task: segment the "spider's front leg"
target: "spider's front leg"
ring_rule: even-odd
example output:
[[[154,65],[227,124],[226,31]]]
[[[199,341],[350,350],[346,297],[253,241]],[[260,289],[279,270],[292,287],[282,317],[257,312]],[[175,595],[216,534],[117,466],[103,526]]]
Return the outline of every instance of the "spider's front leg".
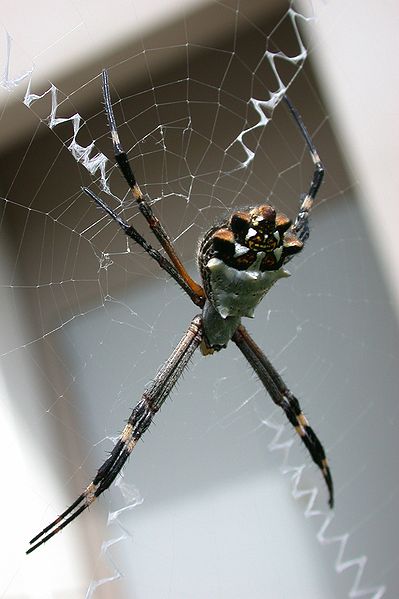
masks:
[[[302,196],[300,208],[297,216],[295,222],[292,227],[292,231],[302,243],[305,243],[309,236],[309,216],[316,196],[324,178],[324,167],[311,137],[299,113],[287,96],[283,97],[305,141],[309,153],[314,164],[314,173],[307,193]]]
[[[244,327],[240,325],[235,332],[232,338],[252,367],[274,402],[283,409],[289,421],[295,429],[309,452],[313,460],[320,469],[326,482],[329,494],[329,506],[333,509],[334,501],[334,491],[332,477],[323,446],[302,412],[298,399],[289,390],[280,376],[266,356],[253,340]]]
[[[156,217],[150,205],[145,199],[130,165],[127,154],[123,149],[119,136],[113,111],[110,93],[107,70],[103,70],[102,75],[104,104],[113,145],[115,159],[125,180],[129,186],[141,212],[146,220],[151,230],[162,246],[178,274],[191,291],[189,294],[196,305],[200,307],[204,305],[205,297],[203,288],[199,285],[189,276],[160,220]]]
[[[155,414],[159,410],[202,340],[202,316],[196,316],[192,321],[187,331],[171,355],[160,369],[149,387],[133,410],[122,432],[109,457],[99,469],[95,477],[82,494],[59,516],[30,541],[31,546],[25,553],[29,554],[64,528],[92,504],[112,483],[120,472],[138,441],[151,423]]]
[[[168,273],[189,296],[195,304],[202,307],[203,301],[202,297],[197,294],[177,270],[174,265],[157,250],[150,245],[134,226],[129,224],[125,221],[105,202],[88,188],[82,186],[82,190],[120,226],[124,233],[142,247],[147,254],[158,263],[161,268]]]

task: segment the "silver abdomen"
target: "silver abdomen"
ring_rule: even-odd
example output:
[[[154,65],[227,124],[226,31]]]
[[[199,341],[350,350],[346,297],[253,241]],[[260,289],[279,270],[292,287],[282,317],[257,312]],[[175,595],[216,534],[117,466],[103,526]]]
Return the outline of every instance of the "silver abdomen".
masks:
[[[260,271],[260,265],[265,255],[264,251],[258,253],[256,261],[245,270],[238,270],[225,264],[221,259],[211,258],[206,265],[210,276],[210,286],[212,290],[212,296],[211,300],[215,308],[223,319],[230,317],[253,317],[255,308],[278,279],[289,276],[289,272],[281,268],[277,270],[265,271]]]

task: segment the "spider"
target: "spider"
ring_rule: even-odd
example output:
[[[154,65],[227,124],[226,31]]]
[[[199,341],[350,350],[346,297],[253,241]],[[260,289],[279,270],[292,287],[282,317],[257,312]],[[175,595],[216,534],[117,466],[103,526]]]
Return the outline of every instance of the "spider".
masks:
[[[329,494],[329,506],[333,508],[334,500],[333,482],[323,446],[302,412],[298,400],[288,388],[269,360],[241,323],[241,317],[253,317],[255,308],[278,279],[290,276],[283,266],[295,255],[300,252],[309,236],[309,215],[315,198],[323,179],[324,169],[314,144],[298,112],[286,95],[284,100],[305,141],[306,146],[314,165],[314,171],[308,192],[301,196],[299,212],[293,224],[288,217],[266,204],[254,207],[248,211],[234,211],[226,220],[207,231],[199,244],[197,260],[203,286],[197,284],[188,274],[177,254],[165,230],[142,193],[120,141],[111,102],[107,70],[102,72],[102,87],[105,109],[112,140],[115,159],[148,225],[166,253],[166,257],[148,243],[133,226],[124,221],[118,214],[88,188],[81,189],[121,227],[122,231],[142,247],[177,283],[203,312],[194,317],[179,343],[161,368],[134,408],[112,451],[82,494],[59,516],[31,540],[27,553],[31,553],[68,525],[92,504],[113,482],[120,472],[135,446],[170,393],[198,346],[204,356],[224,349],[230,340],[236,344],[251,366],[275,404],[281,407],[323,475]]]

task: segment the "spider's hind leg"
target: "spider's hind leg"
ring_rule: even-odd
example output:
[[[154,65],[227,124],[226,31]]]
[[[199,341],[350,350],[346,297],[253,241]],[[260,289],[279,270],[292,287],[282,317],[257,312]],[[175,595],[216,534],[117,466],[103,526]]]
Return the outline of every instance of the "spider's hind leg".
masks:
[[[99,468],[95,477],[79,497],[58,517],[31,540],[27,554],[31,553],[46,542],[76,518],[94,502],[112,483],[120,472],[137,443],[152,422],[154,416],[169,395],[172,389],[184,370],[193,354],[200,344],[202,339],[202,316],[195,316],[188,329],[170,356],[159,370],[152,382],[143,394],[141,399],[133,409],[125,426],[108,458]]]
[[[283,409],[289,421],[295,429],[309,452],[314,462],[320,469],[323,475],[329,494],[329,506],[332,508],[334,504],[334,491],[331,473],[323,446],[304,415],[301,410],[299,402],[295,396],[289,390],[280,376],[266,356],[253,340],[244,327],[241,324],[237,329],[232,338],[252,367],[274,402]]]

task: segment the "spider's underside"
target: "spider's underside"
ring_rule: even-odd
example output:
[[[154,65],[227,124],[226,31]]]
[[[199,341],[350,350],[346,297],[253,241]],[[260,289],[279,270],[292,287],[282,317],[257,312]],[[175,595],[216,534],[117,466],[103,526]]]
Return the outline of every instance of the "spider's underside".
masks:
[[[134,227],[128,224],[100,198],[87,188],[82,189],[98,205],[176,281],[202,311],[191,322],[187,331],[171,355],[160,369],[131,414],[111,453],[83,493],[58,517],[30,541],[29,554],[66,526],[93,503],[112,483],[120,472],[136,444],[167,397],[197,348],[205,355],[220,351],[231,340],[237,345],[255,372],[274,402],[282,408],[322,473],[329,491],[329,505],[333,508],[334,498],[332,478],[323,447],[301,410],[298,400],[289,390],[278,373],[241,323],[241,317],[253,317],[254,309],[277,280],[290,275],[283,267],[295,254],[301,251],[309,235],[308,221],[313,202],[322,181],[324,170],[314,145],[298,113],[285,95],[285,101],[304,138],[315,168],[308,192],[302,196],[299,212],[294,223],[268,205],[257,206],[248,211],[236,211],[222,224],[212,227],[204,236],[198,249],[198,264],[203,286],[197,284],[187,273],[162,225],[143,196],[119,140],[110,97],[107,72],[103,71],[103,95],[116,161],[152,231],[166,253],[167,258],[147,242]]]

